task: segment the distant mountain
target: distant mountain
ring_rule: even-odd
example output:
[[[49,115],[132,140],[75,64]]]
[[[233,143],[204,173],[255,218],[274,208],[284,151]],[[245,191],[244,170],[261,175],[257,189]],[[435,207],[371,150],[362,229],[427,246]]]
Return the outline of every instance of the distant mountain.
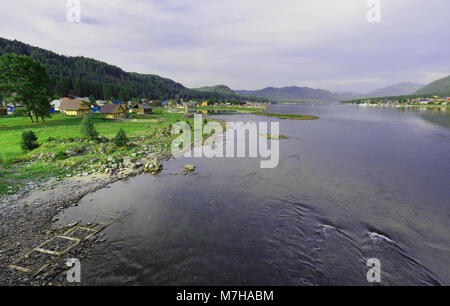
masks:
[[[350,92],[333,92],[337,99],[341,101],[344,100],[357,99],[365,97],[365,95],[360,93]]]
[[[450,95],[450,75],[448,76],[443,78],[435,81],[427,85],[416,91],[417,94],[431,94],[446,95]]]
[[[366,96],[371,97],[379,97],[396,96],[407,95],[411,94],[415,92],[424,86],[423,84],[418,84],[407,82],[403,82],[405,83],[402,83],[386,87],[374,90],[368,93]]]
[[[217,85],[215,86],[208,86],[192,89],[194,90],[202,92],[217,93],[219,94],[234,95],[235,93],[232,89],[225,85]]]
[[[269,87],[259,90],[239,90],[235,91],[237,94],[245,96],[250,96],[266,98],[278,101],[279,102],[335,102],[339,100],[338,96],[329,91],[320,89],[315,89],[307,87],[288,86],[280,88]]]

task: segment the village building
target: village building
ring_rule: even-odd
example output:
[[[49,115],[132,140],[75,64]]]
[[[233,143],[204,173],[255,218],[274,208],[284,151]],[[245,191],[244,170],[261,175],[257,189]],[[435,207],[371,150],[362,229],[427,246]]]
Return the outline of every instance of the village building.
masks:
[[[100,107],[107,103],[107,101],[101,100],[96,100],[96,104]]]
[[[146,104],[137,104],[139,105],[135,105],[132,109],[132,112],[138,114],[149,114],[153,113],[153,108],[150,106]]]
[[[61,99],[57,99],[55,100],[54,100],[50,103],[52,108],[55,110],[59,110],[60,108],[60,104],[61,106],[62,101]]]
[[[118,100],[109,100],[108,103],[110,104],[119,105],[124,104],[122,101]]]
[[[125,115],[128,111],[127,107],[123,104],[104,104],[100,109],[100,113],[105,115],[105,118],[110,119],[115,119],[124,117]]]
[[[59,109],[64,115],[73,116],[80,116],[90,114],[92,113],[91,106],[86,102],[82,100],[78,99],[72,99],[66,100],[63,98],[61,103],[60,104]]]

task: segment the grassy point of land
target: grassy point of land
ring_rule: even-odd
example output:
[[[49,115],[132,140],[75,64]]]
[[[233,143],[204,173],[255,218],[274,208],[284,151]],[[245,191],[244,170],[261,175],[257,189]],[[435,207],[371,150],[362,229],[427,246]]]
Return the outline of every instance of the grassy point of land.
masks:
[[[26,190],[27,184],[32,182],[39,187],[39,182],[43,182],[51,178],[59,180],[76,175],[83,171],[94,172],[101,171],[102,164],[108,159],[114,157],[118,159],[128,156],[132,156],[132,162],[151,153],[162,152],[170,152],[172,141],[179,136],[170,134],[170,126],[179,121],[188,122],[193,128],[193,118],[184,114],[164,112],[160,109],[155,109],[153,115],[145,116],[134,115],[130,118],[121,120],[107,120],[97,114],[91,117],[99,137],[113,138],[120,129],[124,130],[131,143],[125,148],[116,148],[112,142],[103,143],[99,141],[90,141],[83,139],[80,130],[81,117],[71,117],[58,114],[53,115],[44,123],[31,123],[28,117],[10,117],[0,118],[0,196],[14,194],[20,190]],[[32,130],[38,138],[39,147],[29,152],[23,152],[20,145],[22,132],[26,130]],[[66,152],[76,152],[72,157]],[[206,138],[211,135],[202,135]]]
[[[302,120],[314,120],[319,119],[318,117],[310,115],[306,115],[288,114],[284,114],[270,113],[264,112],[258,111],[260,112],[254,112],[254,114],[262,116],[273,117],[280,119]]]
[[[28,117],[17,116],[0,118],[0,195],[11,195],[28,189],[27,184],[31,182],[39,187],[41,183],[51,178],[59,181],[86,171],[95,173],[102,170],[102,166],[111,158],[121,159],[126,156],[132,156],[133,162],[150,153],[169,151],[173,140],[179,136],[170,134],[170,126],[177,122],[186,121],[193,128],[194,119],[192,114],[177,112],[171,110],[155,108],[153,115],[133,115],[129,118],[120,120],[106,120],[100,115],[93,115],[91,118],[99,137],[113,138],[119,130],[123,129],[130,140],[130,145],[123,149],[117,148],[110,142],[88,141],[83,138],[80,129],[81,117],[73,117],[54,114],[43,123],[31,123]],[[318,118],[313,116],[268,113],[260,108],[240,107],[202,107],[195,110],[225,110],[271,117],[282,119],[313,120]],[[32,130],[38,138],[39,147],[29,152],[23,152],[20,144],[23,131]],[[222,120],[208,119],[218,121],[224,127]],[[202,135],[205,139],[211,135]]]
[[[264,110],[260,108],[250,107],[198,107],[197,110],[204,110],[227,111],[233,111],[243,113],[248,113],[257,115],[262,116],[275,117],[279,119],[303,120],[314,120],[319,119],[319,117],[310,115],[287,114],[269,113]]]

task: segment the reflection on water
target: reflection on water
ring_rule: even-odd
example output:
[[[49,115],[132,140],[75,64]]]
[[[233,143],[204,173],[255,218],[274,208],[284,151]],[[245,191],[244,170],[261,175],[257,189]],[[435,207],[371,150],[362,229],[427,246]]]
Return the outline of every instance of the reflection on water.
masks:
[[[164,171],[156,177],[146,174],[115,183],[84,198],[78,206],[66,210],[59,219],[62,224],[78,220],[89,222],[116,219],[104,233],[105,242],[98,244],[91,259],[82,264],[85,284],[211,285],[366,285],[367,258],[380,258],[382,265],[382,285],[450,284],[450,187],[450,129],[432,123],[435,119],[425,120],[420,112],[341,106],[277,105],[271,112],[318,115],[321,119],[313,121],[280,120],[280,132],[290,138],[280,141],[280,163],[276,169],[259,169],[259,160],[251,158],[181,158],[167,162]],[[235,114],[218,116],[226,120],[259,122],[268,118],[251,115]],[[183,175],[183,166],[188,163],[196,165],[195,173]]]

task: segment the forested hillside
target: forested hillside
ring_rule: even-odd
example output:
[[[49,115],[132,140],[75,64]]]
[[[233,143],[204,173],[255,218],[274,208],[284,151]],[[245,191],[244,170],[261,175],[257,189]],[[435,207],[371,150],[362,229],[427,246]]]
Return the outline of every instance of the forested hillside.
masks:
[[[6,53],[14,53],[20,55],[26,55],[42,63],[46,68],[51,80],[52,89],[56,95],[63,96],[67,94],[70,90],[74,90],[77,95],[84,96],[88,96],[92,94],[97,98],[106,99],[113,97],[123,100],[127,100],[133,97],[162,98],[172,98],[185,89],[184,86],[171,80],[154,75],[131,73],[127,73],[118,67],[93,59],[82,57],[68,57],[14,40],[15,41],[0,38],[0,56]]]
[[[315,89],[307,87],[288,86],[280,88],[269,87],[259,90],[238,90],[234,92],[244,96],[253,96],[271,99],[281,102],[310,102],[314,101],[331,102],[335,102],[339,100],[339,98],[331,92],[326,90],[319,89]]]
[[[450,75],[448,76],[443,78],[435,81],[420,89],[415,93],[419,94],[429,94],[446,95],[450,95]]]

